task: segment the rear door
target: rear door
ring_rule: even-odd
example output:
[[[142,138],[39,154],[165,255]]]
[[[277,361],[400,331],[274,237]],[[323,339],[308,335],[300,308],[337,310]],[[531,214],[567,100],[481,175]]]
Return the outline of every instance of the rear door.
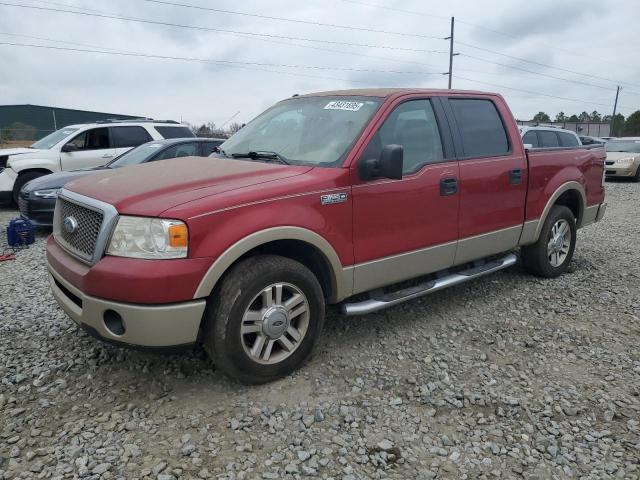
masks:
[[[449,267],[453,264],[458,232],[459,197],[457,193],[458,163],[454,157],[450,133],[439,98],[412,98],[407,100],[398,100],[392,107],[380,127],[370,137],[356,164],[352,165],[355,269],[354,274],[354,291],[360,292]],[[404,147],[404,167],[402,180],[378,179],[366,181],[359,178],[357,164],[371,158],[378,158],[382,147],[389,144],[398,144]]]
[[[476,98],[452,97],[447,100],[447,111],[453,126],[454,138],[459,160],[460,187],[459,241],[454,263],[459,264],[517,247],[524,221],[527,178],[526,156],[519,140],[519,133],[510,113],[503,102],[497,102],[490,98]],[[513,144],[512,139],[516,139],[517,143]]]
[[[122,154],[133,148],[153,140],[152,138],[145,128],[138,126],[115,126],[111,128],[111,133],[116,151],[117,156]]]
[[[96,128],[91,128],[78,134],[68,142],[76,146],[77,150],[70,152],[61,152],[60,157],[61,167],[63,171],[67,171],[90,168],[103,165],[114,159],[116,151],[113,144],[108,127],[100,127]]]

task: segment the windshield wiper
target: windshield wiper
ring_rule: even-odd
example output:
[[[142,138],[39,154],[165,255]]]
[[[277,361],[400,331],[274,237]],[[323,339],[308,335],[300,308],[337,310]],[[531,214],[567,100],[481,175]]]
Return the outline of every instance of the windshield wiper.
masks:
[[[272,151],[251,151],[244,153],[235,153],[231,154],[231,158],[248,158],[254,160],[258,159],[273,160],[285,165],[291,165],[287,160],[277,153]]]

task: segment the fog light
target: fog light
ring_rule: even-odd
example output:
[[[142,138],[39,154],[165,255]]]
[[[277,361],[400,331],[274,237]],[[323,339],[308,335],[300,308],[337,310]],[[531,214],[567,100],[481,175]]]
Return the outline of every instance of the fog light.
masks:
[[[124,323],[122,318],[120,314],[113,310],[108,310],[104,312],[103,317],[104,324],[107,330],[114,335],[118,336],[122,336],[126,331]]]

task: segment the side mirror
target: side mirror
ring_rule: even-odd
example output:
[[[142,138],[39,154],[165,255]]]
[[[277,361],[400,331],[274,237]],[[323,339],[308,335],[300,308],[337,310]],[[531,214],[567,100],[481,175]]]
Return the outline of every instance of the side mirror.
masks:
[[[395,144],[390,144],[383,147],[378,159],[367,159],[359,163],[359,173],[361,178],[365,180],[371,180],[377,178],[386,178],[398,180],[402,179],[403,165],[403,146]]]
[[[77,146],[75,144],[71,143],[66,143],[68,144],[63,145],[61,149],[61,151],[67,153],[74,152],[79,150]]]

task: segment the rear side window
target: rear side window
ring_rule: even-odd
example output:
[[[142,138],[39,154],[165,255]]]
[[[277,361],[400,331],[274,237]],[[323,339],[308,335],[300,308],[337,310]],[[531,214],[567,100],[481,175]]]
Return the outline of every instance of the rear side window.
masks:
[[[532,145],[532,148],[538,148],[539,146],[538,142],[538,138],[535,131],[534,131],[529,130],[523,137],[523,143]]]
[[[561,147],[558,139],[557,132],[553,131],[539,130],[538,133],[542,148],[548,148]]]
[[[122,148],[135,147],[152,140],[152,139],[148,132],[143,128],[138,126],[123,126],[119,127],[112,127],[112,133],[114,140],[115,148]]]
[[[508,154],[510,149],[507,133],[497,110],[493,102],[489,100],[479,99],[449,99],[460,133],[465,157],[474,157],[497,156]]]
[[[198,147],[197,143],[186,143],[184,144],[175,145],[165,150],[155,157],[153,161],[161,160],[184,157],[189,156],[199,156]]]
[[[557,132],[558,136],[559,136],[561,145],[564,147],[572,147],[579,146],[578,140],[575,135],[565,132]]]
[[[187,127],[183,126],[154,126],[155,130],[165,139],[181,138],[190,138],[195,137],[194,133]]]

